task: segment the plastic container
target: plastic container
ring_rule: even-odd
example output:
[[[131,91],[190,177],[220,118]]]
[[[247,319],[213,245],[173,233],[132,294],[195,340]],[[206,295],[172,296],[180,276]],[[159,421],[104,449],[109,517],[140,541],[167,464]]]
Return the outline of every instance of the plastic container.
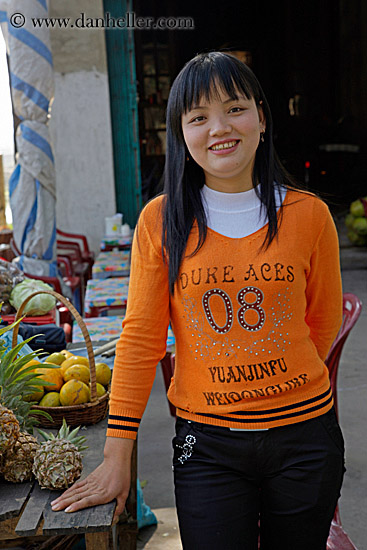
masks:
[[[113,216],[105,218],[105,235],[109,237],[116,236],[121,236],[121,231],[123,216],[121,213],[118,213]]]

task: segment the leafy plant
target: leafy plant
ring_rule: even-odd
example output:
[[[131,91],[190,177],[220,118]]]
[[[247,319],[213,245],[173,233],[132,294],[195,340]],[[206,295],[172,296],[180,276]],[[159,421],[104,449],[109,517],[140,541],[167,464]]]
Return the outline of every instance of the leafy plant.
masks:
[[[41,386],[52,384],[43,380],[41,374],[33,372],[34,366],[26,366],[31,360],[36,359],[42,350],[37,350],[23,355],[19,355],[25,345],[29,343],[35,336],[34,336],[18,344],[12,349],[7,348],[3,339],[0,339],[0,403],[4,406],[13,411],[19,423],[21,430],[25,430],[32,434],[34,425],[40,424],[38,420],[34,415],[40,415],[45,417],[51,419],[50,415],[44,411],[33,409],[32,408],[36,401],[27,402],[22,398],[32,394]],[[22,319],[19,320],[10,325],[0,329],[0,338],[5,333],[13,329],[20,323]],[[38,367],[53,368],[58,368],[58,366],[46,363],[42,363]]]

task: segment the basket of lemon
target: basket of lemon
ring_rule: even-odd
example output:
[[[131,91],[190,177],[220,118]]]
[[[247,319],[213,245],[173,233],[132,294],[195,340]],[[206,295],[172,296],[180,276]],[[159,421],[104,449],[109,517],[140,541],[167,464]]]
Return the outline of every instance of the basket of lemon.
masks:
[[[50,368],[42,367],[42,363],[34,361],[34,371],[42,374],[41,378],[49,383],[30,397],[32,401],[39,402],[33,408],[47,412],[53,420],[41,416],[37,416],[41,425],[45,427],[56,428],[61,426],[64,418],[69,426],[94,424],[105,418],[108,408],[109,393],[108,389],[111,378],[111,371],[107,364],[101,363],[96,364],[91,340],[84,322],[78,312],[68,299],[53,290],[43,290],[31,294],[23,302],[16,313],[16,321],[20,319],[28,302],[34,297],[41,293],[50,294],[67,307],[77,322],[82,332],[87,350],[88,358],[75,356],[68,350],[53,354],[46,358],[45,362],[57,366]],[[16,325],[13,331],[13,338],[12,347],[16,346],[19,325]]]

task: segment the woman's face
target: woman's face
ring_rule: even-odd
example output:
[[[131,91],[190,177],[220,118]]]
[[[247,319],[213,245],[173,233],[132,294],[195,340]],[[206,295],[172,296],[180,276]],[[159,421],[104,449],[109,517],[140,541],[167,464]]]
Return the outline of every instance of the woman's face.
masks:
[[[192,158],[204,170],[206,184],[213,189],[224,192],[234,192],[247,191],[253,187],[252,178],[256,152],[260,138],[260,132],[265,130],[265,121],[262,108],[257,106],[253,98],[249,100],[242,93],[237,91],[238,99],[233,101],[226,93],[219,91],[219,98],[214,98],[208,103],[204,98],[188,112],[182,116],[182,129],[187,148]]]

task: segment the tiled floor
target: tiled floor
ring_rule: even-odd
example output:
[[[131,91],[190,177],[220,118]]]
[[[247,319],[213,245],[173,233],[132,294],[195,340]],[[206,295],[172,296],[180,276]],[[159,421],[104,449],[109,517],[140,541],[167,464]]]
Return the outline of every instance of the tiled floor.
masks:
[[[153,510],[158,520],[158,525],[142,529],[139,533],[138,539],[137,550],[145,549],[148,550],[182,550],[178,529],[176,512],[174,508],[161,508]]]

